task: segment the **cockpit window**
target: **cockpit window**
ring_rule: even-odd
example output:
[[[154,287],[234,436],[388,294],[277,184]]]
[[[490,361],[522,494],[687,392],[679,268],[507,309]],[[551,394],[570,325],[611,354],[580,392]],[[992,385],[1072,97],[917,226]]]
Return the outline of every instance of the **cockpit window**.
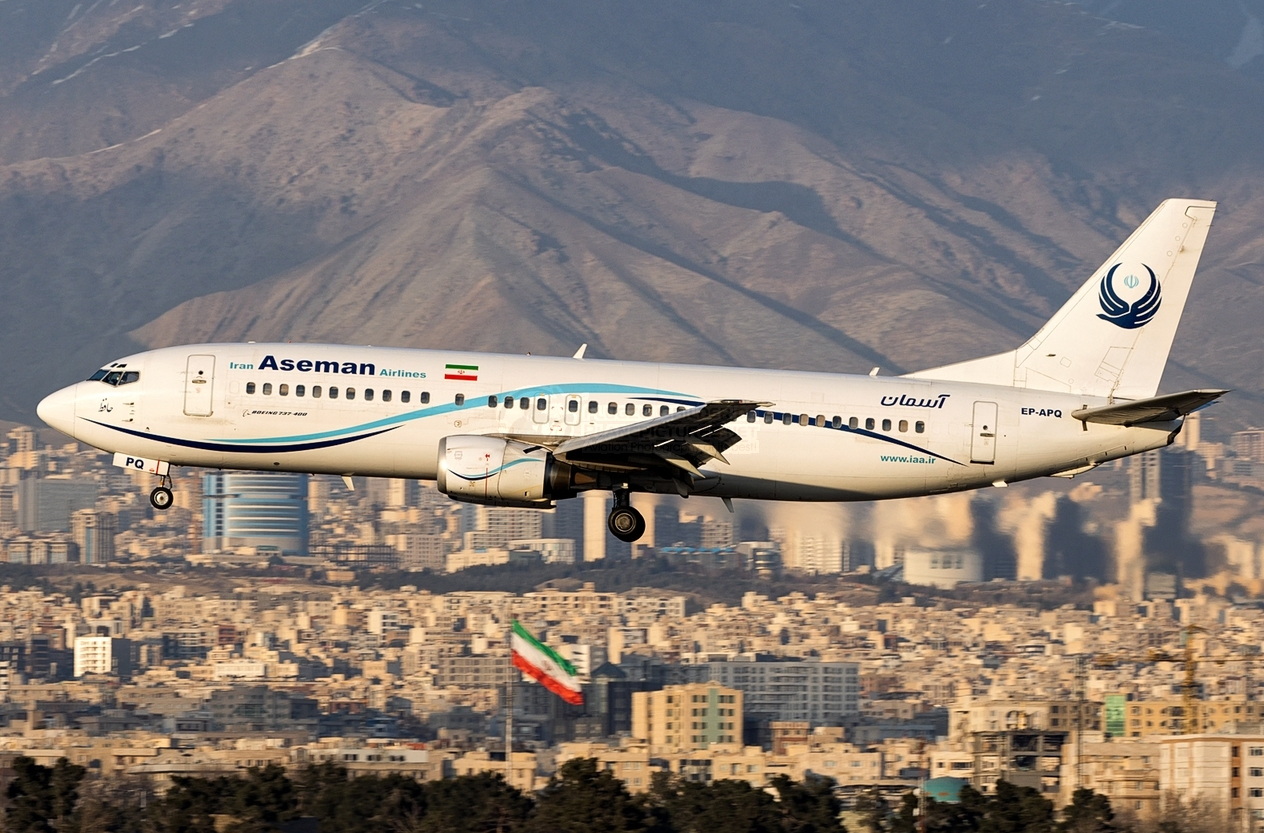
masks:
[[[138,381],[140,377],[140,371],[127,371],[119,369],[112,369],[106,368],[96,371],[89,379],[89,381],[102,381],[112,386],[118,386],[132,383]]]

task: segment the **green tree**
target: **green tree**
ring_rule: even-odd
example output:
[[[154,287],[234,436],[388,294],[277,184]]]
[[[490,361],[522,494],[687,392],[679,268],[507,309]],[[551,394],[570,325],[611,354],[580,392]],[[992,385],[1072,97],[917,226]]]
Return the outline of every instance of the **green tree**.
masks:
[[[978,829],[980,833],[1052,833],[1055,829],[1053,804],[1032,787],[1021,787],[1001,779],[996,786],[996,792],[987,805]]]
[[[833,779],[808,773],[803,781],[795,782],[783,774],[772,778],[771,785],[776,792],[783,819],[782,829],[794,833],[845,833],[845,827],[840,819],[841,803],[834,792],[835,783]]]
[[[254,767],[248,769],[245,777],[237,779],[236,787],[226,798],[223,811],[237,818],[233,829],[239,833],[258,833],[275,829],[280,822],[297,817],[299,804],[295,786],[286,775],[285,769],[274,762],[262,768]]]
[[[1080,787],[1074,791],[1071,803],[1063,809],[1063,818],[1058,827],[1059,833],[1115,833],[1121,829],[1114,821],[1115,816],[1109,798],[1090,789]]]
[[[782,830],[780,809],[772,795],[752,787],[747,781],[721,780],[706,784],[664,774],[652,786],[650,800],[658,811],[651,814],[658,829],[681,833],[710,833],[719,829],[729,833],[777,833]]]
[[[19,756],[13,762],[14,776],[6,791],[8,805],[5,810],[5,833],[62,833],[73,830],[79,787],[87,771],[82,767],[72,764],[65,758],[59,758],[52,768],[40,765],[28,756]]]
[[[157,833],[216,833],[213,815],[224,812],[224,805],[235,790],[237,778],[223,776],[215,778],[206,778],[175,776],[172,780],[172,785],[163,797],[149,806],[146,821],[148,827]]]
[[[976,833],[988,806],[988,799],[980,793],[967,785],[963,789],[957,802],[940,802],[930,797],[924,798],[922,811],[925,815],[924,830],[928,833]]]
[[[858,795],[853,808],[863,829],[872,833],[888,833],[891,829],[892,812],[889,803],[886,798],[875,790],[868,790]]]
[[[523,828],[531,833],[629,833],[646,830],[650,822],[638,801],[633,800],[622,783],[607,770],[599,769],[595,759],[573,759],[563,764],[538,797],[535,807]]]
[[[419,825],[413,828],[420,833],[508,833],[522,829],[533,806],[531,799],[505,781],[501,774],[481,773],[428,783],[426,787],[427,810]]]
[[[907,792],[901,796],[899,807],[889,821],[891,833],[917,833],[920,819],[919,814],[920,809],[918,796],[913,792]]]

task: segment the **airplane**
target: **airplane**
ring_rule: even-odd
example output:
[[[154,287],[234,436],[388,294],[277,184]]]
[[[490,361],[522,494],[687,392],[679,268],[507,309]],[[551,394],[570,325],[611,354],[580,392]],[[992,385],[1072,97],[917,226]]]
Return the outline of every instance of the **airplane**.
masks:
[[[859,375],[585,359],[583,347],[571,358],[345,345],[274,343],[198,344],[150,350],[116,360],[40,401],[37,414],[49,425],[83,443],[114,454],[114,464],[160,478],[149,499],[159,511],[172,505],[170,466],[333,474],[428,480],[453,499],[478,504],[546,509],[591,489],[614,493],[607,528],[620,541],[637,541],[647,526],[629,498],[635,492],[720,497],[731,512],[732,500],[851,501],[923,496],[1006,484],[1044,476],[1073,477],[1108,461],[1166,446],[1176,438],[1187,415],[1229,392],[1210,389],[1156,394],[1216,206],[1215,202],[1173,198],[1163,202],[1035,335],[1013,351],[897,376]]]

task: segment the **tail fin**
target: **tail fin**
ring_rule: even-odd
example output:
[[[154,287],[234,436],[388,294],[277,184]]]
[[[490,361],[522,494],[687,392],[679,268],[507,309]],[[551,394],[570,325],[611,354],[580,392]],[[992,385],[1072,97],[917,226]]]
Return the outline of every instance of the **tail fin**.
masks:
[[[975,382],[1132,400],[1150,397],[1156,394],[1217,203],[1188,199],[1170,199],[1163,202],[1073,296],[1030,340],[1015,351],[907,374],[914,378]]]

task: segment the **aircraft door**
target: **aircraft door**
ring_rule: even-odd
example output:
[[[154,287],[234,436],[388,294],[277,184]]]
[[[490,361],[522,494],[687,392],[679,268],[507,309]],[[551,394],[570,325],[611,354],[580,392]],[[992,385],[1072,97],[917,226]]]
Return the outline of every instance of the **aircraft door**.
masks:
[[[991,464],[995,462],[995,448],[997,432],[998,406],[996,402],[975,401],[973,408],[972,434],[971,449],[971,463]]]
[[[211,416],[213,407],[213,384],[215,360],[214,355],[197,354],[189,356],[187,361],[184,403],[184,414],[191,416]]]

